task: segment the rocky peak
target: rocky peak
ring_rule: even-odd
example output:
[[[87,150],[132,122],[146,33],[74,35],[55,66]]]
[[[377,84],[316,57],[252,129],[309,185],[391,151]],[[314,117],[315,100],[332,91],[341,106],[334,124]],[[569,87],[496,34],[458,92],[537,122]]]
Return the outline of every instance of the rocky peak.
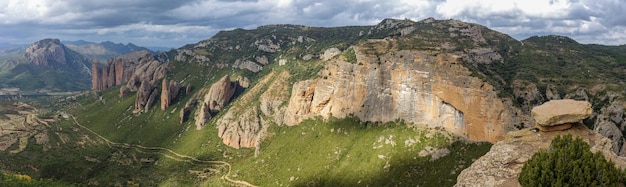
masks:
[[[164,110],[168,107],[169,107],[173,100],[178,96],[181,86],[178,82],[172,81],[168,82],[166,78],[164,78],[162,82],[161,101],[161,109]]]
[[[584,119],[589,117],[592,113],[591,104],[586,101],[579,101],[568,99],[562,100],[552,100],[533,108],[531,112],[533,118],[538,125],[547,127],[552,126],[556,126],[569,123],[575,123],[580,122]]]
[[[133,74],[135,70],[143,59],[153,59],[152,55],[147,51],[144,50],[130,53],[107,60],[109,61],[105,64],[101,64],[97,61],[92,62],[92,90],[103,90],[110,87],[125,84]]]
[[[131,92],[136,92],[136,98],[133,113],[139,113],[148,111],[157,99],[160,94],[157,86],[166,75],[167,69],[167,64],[159,61],[151,54],[147,54],[137,62],[128,68],[128,71],[124,70],[122,75],[127,75],[124,73],[128,72],[129,77],[125,85],[120,88],[120,98]]]
[[[237,88],[238,82],[230,82],[230,76],[226,75],[212,85],[205,96],[203,102],[199,105],[200,108],[197,112],[195,116],[197,129],[201,129],[207,121],[211,119],[212,115],[224,109],[225,106],[229,103]]]
[[[66,64],[66,54],[64,46],[61,43],[59,39],[45,39],[36,42],[29,46],[26,50],[24,57],[29,61],[36,65],[47,66],[53,64]]]
[[[555,100],[536,107],[532,109],[534,118],[540,129],[544,127],[551,128],[560,128],[546,131],[535,128],[530,128],[509,132],[504,140],[495,144],[487,154],[477,160],[469,167],[461,172],[457,179],[457,184],[454,186],[521,186],[518,182],[518,177],[524,164],[538,151],[542,149],[548,149],[553,138],[559,135],[563,135],[570,134],[575,137],[579,137],[589,144],[592,152],[600,152],[604,155],[606,159],[615,163],[617,167],[622,169],[626,167],[626,158],[620,157],[614,153],[611,140],[589,129],[581,123],[581,120],[590,115],[591,106],[588,102],[584,102],[569,100]]]

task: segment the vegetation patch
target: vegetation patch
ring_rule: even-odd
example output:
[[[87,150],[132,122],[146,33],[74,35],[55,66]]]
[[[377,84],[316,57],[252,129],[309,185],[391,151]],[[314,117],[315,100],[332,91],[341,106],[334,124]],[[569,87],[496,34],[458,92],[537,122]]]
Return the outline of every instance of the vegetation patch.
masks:
[[[256,185],[265,186],[381,186],[390,185],[413,186],[417,185],[429,186],[436,185],[451,186],[456,183],[456,178],[461,171],[472,163],[472,159],[476,159],[487,152],[491,145],[487,143],[471,143],[453,142],[445,132],[433,130],[411,128],[401,122],[377,123],[364,123],[352,118],[344,119],[330,119],[325,121],[321,119],[309,119],[294,127],[278,126],[273,126],[268,130],[271,136],[263,142],[259,156],[247,158],[233,164],[232,178],[242,179]],[[440,155],[441,152],[450,153]]]

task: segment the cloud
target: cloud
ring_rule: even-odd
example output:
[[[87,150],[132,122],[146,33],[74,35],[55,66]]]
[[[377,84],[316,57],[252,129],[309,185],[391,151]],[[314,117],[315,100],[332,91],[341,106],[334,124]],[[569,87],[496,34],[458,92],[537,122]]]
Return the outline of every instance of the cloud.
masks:
[[[387,1],[367,0],[185,0],[178,1],[164,0],[117,0],[95,1],[73,0],[0,0],[0,38],[3,42],[30,43],[43,38],[55,37],[65,40],[82,39],[92,41],[132,42],[141,45],[177,47],[209,38],[219,30],[234,28],[243,28],[250,29],[269,24],[295,24],[317,26],[373,25],[385,18],[391,18],[420,20],[429,17],[440,19],[454,19],[481,24],[520,39],[535,35],[555,34],[569,36],[584,43],[624,44],[626,39],[626,16],[621,16],[626,9],[626,3],[621,0],[512,0],[508,1],[496,0],[391,0]]]

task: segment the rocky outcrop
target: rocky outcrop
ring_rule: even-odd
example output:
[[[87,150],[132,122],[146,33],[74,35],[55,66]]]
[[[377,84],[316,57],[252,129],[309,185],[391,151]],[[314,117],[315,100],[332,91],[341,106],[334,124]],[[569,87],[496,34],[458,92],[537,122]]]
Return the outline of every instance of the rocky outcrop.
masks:
[[[165,77],[162,82],[161,99],[161,109],[164,110],[168,107],[169,107],[173,100],[179,95],[180,87],[181,87],[179,83],[174,81],[169,81],[169,83]]]
[[[341,53],[341,50],[340,50],[336,48],[330,48],[325,50],[321,57],[322,60],[328,60]]]
[[[203,102],[201,102],[199,107],[200,107],[198,111],[196,113],[194,117],[195,121],[196,129],[198,130],[202,129],[209,120],[212,119],[212,115],[211,115],[209,107],[207,103]]]
[[[66,54],[64,46],[61,44],[59,39],[45,39],[36,42],[29,46],[26,50],[24,56],[27,60],[38,66],[46,66],[56,64],[67,64]]]
[[[570,129],[564,131],[536,132],[525,129],[517,131],[509,132],[506,136],[505,140],[499,142],[492,146],[491,150],[486,154],[477,160],[469,167],[461,172],[457,179],[457,184],[454,186],[504,186],[502,187],[520,186],[518,182],[518,177],[524,164],[539,150],[545,150],[549,148],[551,140],[558,135],[562,135],[570,134],[575,137],[579,137],[589,144],[592,152],[601,152],[607,159],[615,163],[618,168],[626,168],[626,158],[617,156],[613,151],[612,143],[609,139],[591,130],[579,123],[578,123]]]
[[[270,124],[282,124],[287,106],[283,104],[288,101],[289,90],[288,87],[289,74],[283,71],[279,74],[271,72],[257,83],[254,87],[250,88],[245,95],[241,96],[224,115],[224,116],[217,120],[218,136],[222,138],[224,144],[235,148],[248,147],[254,147],[259,148],[262,140],[266,135],[265,133]],[[259,105],[250,105],[257,96],[260,103]]]
[[[92,90],[103,90],[107,88],[123,84],[127,82],[133,74],[135,70],[141,62],[143,58],[152,58],[150,53],[147,51],[137,51],[111,59],[105,64],[101,64],[96,61],[92,62]]]
[[[532,109],[532,116],[537,125],[544,126],[555,126],[568,123],[577,123],[588,117],[592,115],[591,103],[584,101],[577,101],[569,99],[562,100],[555,100],[549,101],[545,103]]]
[[[226,75],[212,85],[208,91],[208,93],[204,96],[204,100],[200,104],[200,108],[197,112],[195,116],[196,121],[195,122],[197,129],[201,129],[207,121],[211,119],[212,115],[222,110],[229,103],[237,88],[238,82],[231,82],[229,77],[230,76]]]
[[[613,148],[617,154],[623,156],[626,152],[626,146],[623,133],[624,125],[625,124],[624,115],[626,103],[620,99],[618,95],[614,94],[608,94],[608,96],[602,100],[606,100],[609,103],[602,107],[596,116],[594,131],[595,131],[612,140],[613,144]]]
[[[512,104],[509,100],[499,98],[493,87],[477,78],[470,76],[471,72],[461,64],[463,60],[460,55],[448,53],[404,50],[381,53],[393,47],[394,40],[370,40],[354,47],[358,63],[350,63],[337,59],[329,61],[324,70],[318,74],[326,77],[295,83],[293,88],[285,119],[286,125],[296,125],[304,119],[314,116],[328,117],[333,116],[341,118],[352,114],[363,121],[378,121],[385,122],[400,119],[417,124],[427,124],[432,127],[442,127],[449,131],[473,140],[496,142],[504,138],[505,133],[514,129],[514,125],[528,121]]]
[[[227,75],[222,78],[212,85],[204,99],[204,103],[208,105],[210,112],[216,113],[222,110],[229,102],[236,90],[237,82],[231,82],[229,76]]]
[[[533,108],[533,116],[538,125],[535,127],[551,129],[538,131],[532,128],[509,132],[504,140],[495,144],[487,154],[477,160],[468,168],[462,171],[458,177],[456,186],[520,186],[518,182],[518,177],[524,164],[538,151],[542,149],[548,149],[553,138],[559,135],[571,134],[575,137],[579,137],[589,144],[592,152],[601,152],[607,160],[613,161],[620,168],[626,168],[626,159],[615,154],[611,140],[589,129],[580,122],[583,116],[590,116],[591,105],[587,102],[583,101],[565,100],[554,100]]]
[[[235,148],[246,147],[256,147],[259,137],[262,134],[258,132],[262,129],[261,119],[258,113],[258,107],[251,107],[251,109],[247,110],[243,114],[235,116],[234,117],[235,113],[229,112],[221,119],[225,119],[218,126],[218,136],[222,139],[224,144]],[[229,124],[225,125],[225,120],[227,120]]]
[[[134,107],[133,113],[139,113],[147,111],[159,97],[159,91],[156,87],[166,75],[167,68],[167,64],[159,62],[151,55],[147,55],[142,58],[139,61],[136,65],[131,75],[128,79],[128,82],[120,88],[120,98],[131,92],[137,92]]]

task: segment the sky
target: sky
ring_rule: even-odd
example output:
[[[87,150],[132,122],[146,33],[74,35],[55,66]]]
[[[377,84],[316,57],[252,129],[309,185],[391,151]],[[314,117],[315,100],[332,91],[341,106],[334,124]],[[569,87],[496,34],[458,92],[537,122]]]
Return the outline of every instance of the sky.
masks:
[[[95,42],[110,41],[117,43],[132,43],[142,46],[178,47],[208,39],[221,30],[229,30],[237,28],[253,29],[259,26],[271,24],[292,24],[329,27],[353,25],[374,25],[386,18],[409,19],[417,21],[431,17],[438,19],[453,19],[480,24],[509,35],[519,40],[538,35],[562,35],[570,37],[581,43],[589,43],[609,45],[621,45],[626,43],[626,0],[620,0],[314,0],[111,0],[0,0],[0,43],[27,44],[46,38],[56,38],[67,41],[76,40],[83,40]]]

